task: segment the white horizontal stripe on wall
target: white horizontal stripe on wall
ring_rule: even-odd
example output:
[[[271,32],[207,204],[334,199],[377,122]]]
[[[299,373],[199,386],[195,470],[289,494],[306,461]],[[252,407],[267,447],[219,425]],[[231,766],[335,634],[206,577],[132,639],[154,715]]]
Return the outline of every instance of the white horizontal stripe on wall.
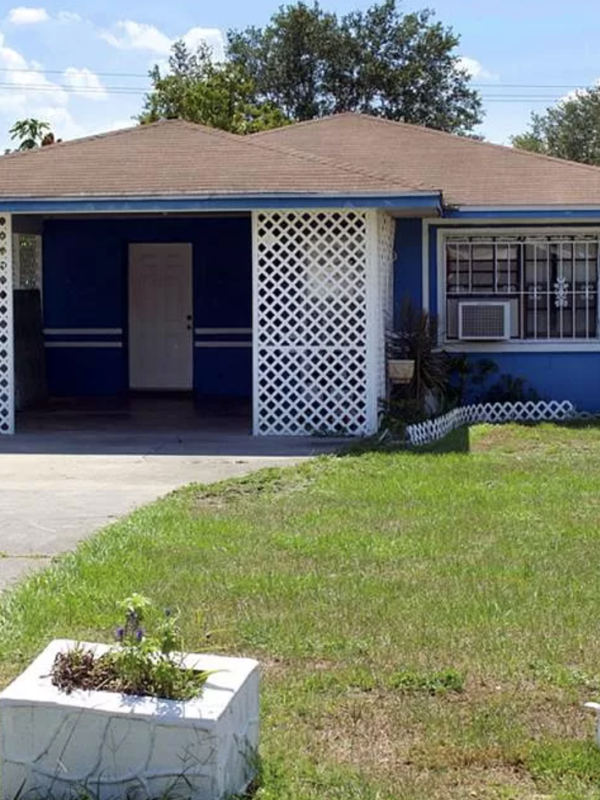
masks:
[[[252,347],[252,342],[246,341],[211,341],[207,342],[195,342],[195,348],[248,348]]]
[[[43,333],[47,335],[119,335],[123,333],[123,328],[71,328],[67,329],[59,328],[46,328]]]
[[[224,328],[196,328],[194,332],[198,335],[209,334],[248,334],[252,333],[252,328],[230,328],[226,327]]]
[[[122,348],[122,342],[103,342],[91,341],[89,342],[45,342],[45,348]]]

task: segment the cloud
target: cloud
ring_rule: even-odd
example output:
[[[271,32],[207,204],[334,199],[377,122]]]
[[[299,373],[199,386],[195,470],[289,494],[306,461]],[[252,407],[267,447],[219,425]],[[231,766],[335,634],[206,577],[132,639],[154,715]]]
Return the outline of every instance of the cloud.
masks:
[[[36,110],[35,117],[49,123],[52,131],[58,139],[68,139],[79,138],[88,134],[84,126],[76,122],[68,109],[63,107],[50,105],[44,106],[40,105]]]
[[[190,50],[196,50],[201,43],[207,44],[211,49],[215,61],[223,61],[225,57],[225,47],[223,35],[219,29],[213,28],[209,28],[193,27],[181,37]]]
[[[50,18],[45,8],[39,7],[36,8],[32,7],[20,6],[14,8],[9,11],[8,18],[9,22],[15,25],[25,25],[36,24],[48,21]]]
[[[100,37],[116,48],[124,50],[147,50],[162,55],[169,53],[172,42],[168,37],[154,26],[129,20],[117,21],[115,26],[117,33],[106,31],[100,31]]]
[[[66,23],[79,23],[83,21],[83,19],[78,13],[69,11],[59,11],[56,16],[56,18],[59,22]]]
[[[472,78],[483,80],[498,80],[498,75],[491,72],[485,68],[483,66],[478,60],[467,56],[463,56],[458,59],[458,67],[466,72]]]
[[[168,56],[175,41],[179,38],[183,39],[190,49],[196,49],[201,42],[208,44],[211,49],[215,60],[220,61],[224,59],[225,45],[223,35],[219,29],[209,28],[193,27],[181,36],[172,39],[153,25],[136,22],[132,20],[121,20],[116,23],[112,30],[100,31],[99,36],[111,46],[124,50],[143,50],[151,52],[159,56]]]
[[[8,84],[0,88],[0,111],[15,113],[27,107],[28,115],[34,115],[29,109],[35,109],[36,105],[40,103],[56,106],[65,106],[68,102],[68,96],[64,89],[47,79],[43,73],[30,71],[37,69],[34,62],[28,62],[18,51],[6,46],[4,35],[0,31],[0,68],[6,71],[3,83]]]
[[[570,91],[558,99],[557,103],[566,103],[570,101],[585,97],[589,95],[591,89],[600,89],[600,78],[598,78],[588,87],[578,87]]]
[[[74,94],[80,95],[90,99],[98,99],[103,100],[107,98],[107,93],[105,88],[97,75],[86,67],[82,68],[68,67],[63,74],[65,84],[72,88]]]

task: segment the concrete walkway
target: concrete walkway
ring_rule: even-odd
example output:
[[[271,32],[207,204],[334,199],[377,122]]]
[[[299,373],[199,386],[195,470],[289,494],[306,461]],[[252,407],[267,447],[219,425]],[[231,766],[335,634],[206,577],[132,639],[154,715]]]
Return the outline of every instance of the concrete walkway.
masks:
[[[26,431],[13,437],[0,437],[0,591],[28,572],[46,565],[53,556],[72,549],[81,539],[136,508],[188,483],[209,483],[245,474],[269,466],[290,465],[320,453],[334,450],[340,442],[309,438],[255,438],[242,431],[213,427],[204,431],[174,428],[155,431],[119,429],[125,426],[110,426],[96,429],[57,430],[55,425],[35,432]]]

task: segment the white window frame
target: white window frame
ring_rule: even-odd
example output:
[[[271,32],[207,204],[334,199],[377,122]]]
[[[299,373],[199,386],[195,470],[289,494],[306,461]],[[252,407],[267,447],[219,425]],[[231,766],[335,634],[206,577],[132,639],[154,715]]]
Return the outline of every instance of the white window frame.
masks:
[[[538,236],[596,236],[600,238],[600,227],[587,225],[571,226],[505,226],[501,224],[492,226],[464,227],[456,225],[437,228],[437,310],[440,334],[440,346],[449,352],[471,352],[475,353],[506,352],[600,352],[600,296],[598,304],[597,337],[588,339],[554,339],[550,338],[537,340],[529,339],[513,339],[509,341],[485,342],[460,341],[446,338],[447,280],[446,257],[446,243],[448,238],[459,236],[469,237]],[[429,225],[424,225],[424,237],[429,234]],[[597,288],[600,294],[600,276]]]

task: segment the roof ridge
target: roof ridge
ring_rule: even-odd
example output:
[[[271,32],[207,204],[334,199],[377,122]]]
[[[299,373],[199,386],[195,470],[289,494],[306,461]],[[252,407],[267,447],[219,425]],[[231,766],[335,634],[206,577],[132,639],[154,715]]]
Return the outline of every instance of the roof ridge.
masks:
[[[121,128],[57,142],[44,146],[40,146],[27,150],[18,150],[0,155],[0,159],[10,159],[48,152],[60,148],[71,147],[81,143],[91,142],[97,140],[101,140],[112,137],[127,135],[134,133],[138,134],[144,131],[150,130],[160,126],[164,126],[176,124],[210,133],[220,133],[223,137],[234,138],[244,138],[235,134],[179,118],[162,118],[151,123],[138,124],[125,128]]]
[[[321,123],[325,121],[347,116],[356,117],[362,117],[362,116],[375,118],[374,115],[366,114],[358,112],[345,111],[326,115],[322,117],[318,117],[307,120],[303,120],[283,125],[277,128],[272,128],[259,131],[249,134],[250,137],[255,139],[272,134],[284,129],[299,128]]]
[[[252,141],[259,134],[252,134],[248,136],[238,136],[245,144],[267,150],[275,151],[336,168],[354,175],[366,177],[380,181],[386,186],[390,187],[390,177],[357,166],[349,162],[341,161],[316,154],[310,151],[301,150],[278,144],[271,144],[267,145],[262,142]],[[415,191],[442,191],[423,184],[404,183],[400,184],[407,189]],[[309,124],[317,120],[304,121]],[[271,131],[264,131],[259,133],[268,133]],[[279,129],[270,129],[274,132]]]
[[[102,132],[72,139],[57,141],[49,145],[43,146],[39,146],[26,150],[18,150],[0,155],[0,159],[12,159],[18,157],[31,156],[35,154],[45,153],[59,148],[61,149],[81,143],[123,135],[130,134],[145,129],[149,129],[163,124],[169,120],[161,120],[143,125],[139,124],[124,128]]]
[[[305,120],[285,127],[291,127],[296,128],[321,123],[341,117],[351,117],[369,123],[378,123],[393,126],[407,128],[413,130],[417,129],[427,134],[488,148],[510,153],[527,158],[531,157],[548,161],[566,167],[574,167],[588,171],[599,172],[600,166],[586,164],[569,159],[565,159],[540,153],[536,153],[501,144],[479,140],[440,130],[423,125],[390,119],[371,114],[351,111],[347,111],[309,120]],[[272,129],[252,134],[253,138],[275,132],[282,129]]]
[[[392,126],[404,127],[412,129],[420,129],[425,133],[466,143],[497,150],[527,158],[533,158],[545,160],[562,166],[579,168],[587,171],[600,172],[600,167],[572,160],[524,150],[510,146],[471,138],[421,125],[379,117],[374,115],[351,112],[346,112],[346,115],[370,122],[372,121]]]

